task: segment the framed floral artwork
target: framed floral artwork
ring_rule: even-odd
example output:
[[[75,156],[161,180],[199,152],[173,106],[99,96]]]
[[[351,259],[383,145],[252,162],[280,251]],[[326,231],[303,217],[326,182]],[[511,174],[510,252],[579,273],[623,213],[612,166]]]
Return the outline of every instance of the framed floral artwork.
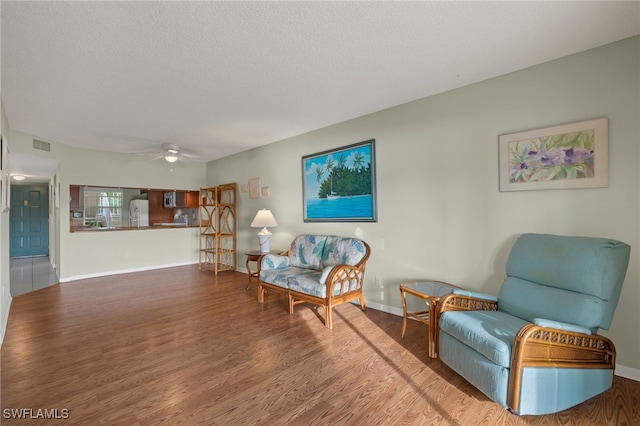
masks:
[[[542,190],[547,189],[592,188],[608,187],[608,120],[604,118],[596,119],[540,129],[500,135],[499,139],[500,191]]]

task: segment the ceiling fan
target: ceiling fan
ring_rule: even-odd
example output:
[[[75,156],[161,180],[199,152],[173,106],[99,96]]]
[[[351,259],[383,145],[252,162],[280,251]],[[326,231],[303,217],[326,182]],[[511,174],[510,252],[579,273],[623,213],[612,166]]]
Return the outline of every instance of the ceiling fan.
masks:
[[[168,162],[172,163],[177,161],[178,159],[179,150],[178,150],[176,146],[175,148],[167,146],[166,148],[165,147],[166,144],[162,146],[166,149],[166,154],[165,156],[164,154],[164,159]]]
[[[162,151],[148,152],[138,153],[144,155],[153,155],[156,157],[152,159],[155,160],[162,158],[171,164],[171,171],[173,171],[173,163],[179,160],[185,160],[187,161],[191,158],[197,158],[197,155],[187,152],[181,151],[178,145],[165,143],[166,144],[162,144]]]
[[[196,158],[197,155],[179,149],[178,145],[165,143],[162,146],[163,151],[161,155],[166,161],[171,163],[175,162],[179,159],[188,160],[192,158]]]

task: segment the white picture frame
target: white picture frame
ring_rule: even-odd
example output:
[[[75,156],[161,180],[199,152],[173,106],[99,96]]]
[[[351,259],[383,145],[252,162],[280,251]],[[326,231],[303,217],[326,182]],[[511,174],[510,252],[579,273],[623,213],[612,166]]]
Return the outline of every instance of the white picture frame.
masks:
[[[499,135],[499,191],[588,188],[608,187],[608,118],[597,119],[514,133]]]

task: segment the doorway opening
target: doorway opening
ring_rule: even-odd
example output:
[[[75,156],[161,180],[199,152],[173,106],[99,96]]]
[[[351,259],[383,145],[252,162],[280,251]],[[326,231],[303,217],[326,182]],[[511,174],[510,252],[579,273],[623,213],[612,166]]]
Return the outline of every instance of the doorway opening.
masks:
[[[12,184],[10,198],[10,234],[9,238],[10,258],[10,288],[12,297],[45,287],[58,282],[58,278],[49,258],[49,189],[47,184],[33,183],[29,184]]]

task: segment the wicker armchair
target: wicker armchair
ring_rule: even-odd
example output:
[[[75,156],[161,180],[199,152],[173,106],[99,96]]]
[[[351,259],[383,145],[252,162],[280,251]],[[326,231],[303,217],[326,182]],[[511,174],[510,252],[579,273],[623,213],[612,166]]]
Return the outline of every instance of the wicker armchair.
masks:
[[[597,238],[526,234],[519,237],[510,254],[507,264],[507,276],[497,297],[468,291],[457,291],[440,299],[438,349],[439,358],[494,401],[518,415],[554,413],[578,404],[610,388],[612,384],[616,354],[613,342],[596,334],[599,328],[609,329],[619,296],[629,260],[630,246],[619,241]]]

